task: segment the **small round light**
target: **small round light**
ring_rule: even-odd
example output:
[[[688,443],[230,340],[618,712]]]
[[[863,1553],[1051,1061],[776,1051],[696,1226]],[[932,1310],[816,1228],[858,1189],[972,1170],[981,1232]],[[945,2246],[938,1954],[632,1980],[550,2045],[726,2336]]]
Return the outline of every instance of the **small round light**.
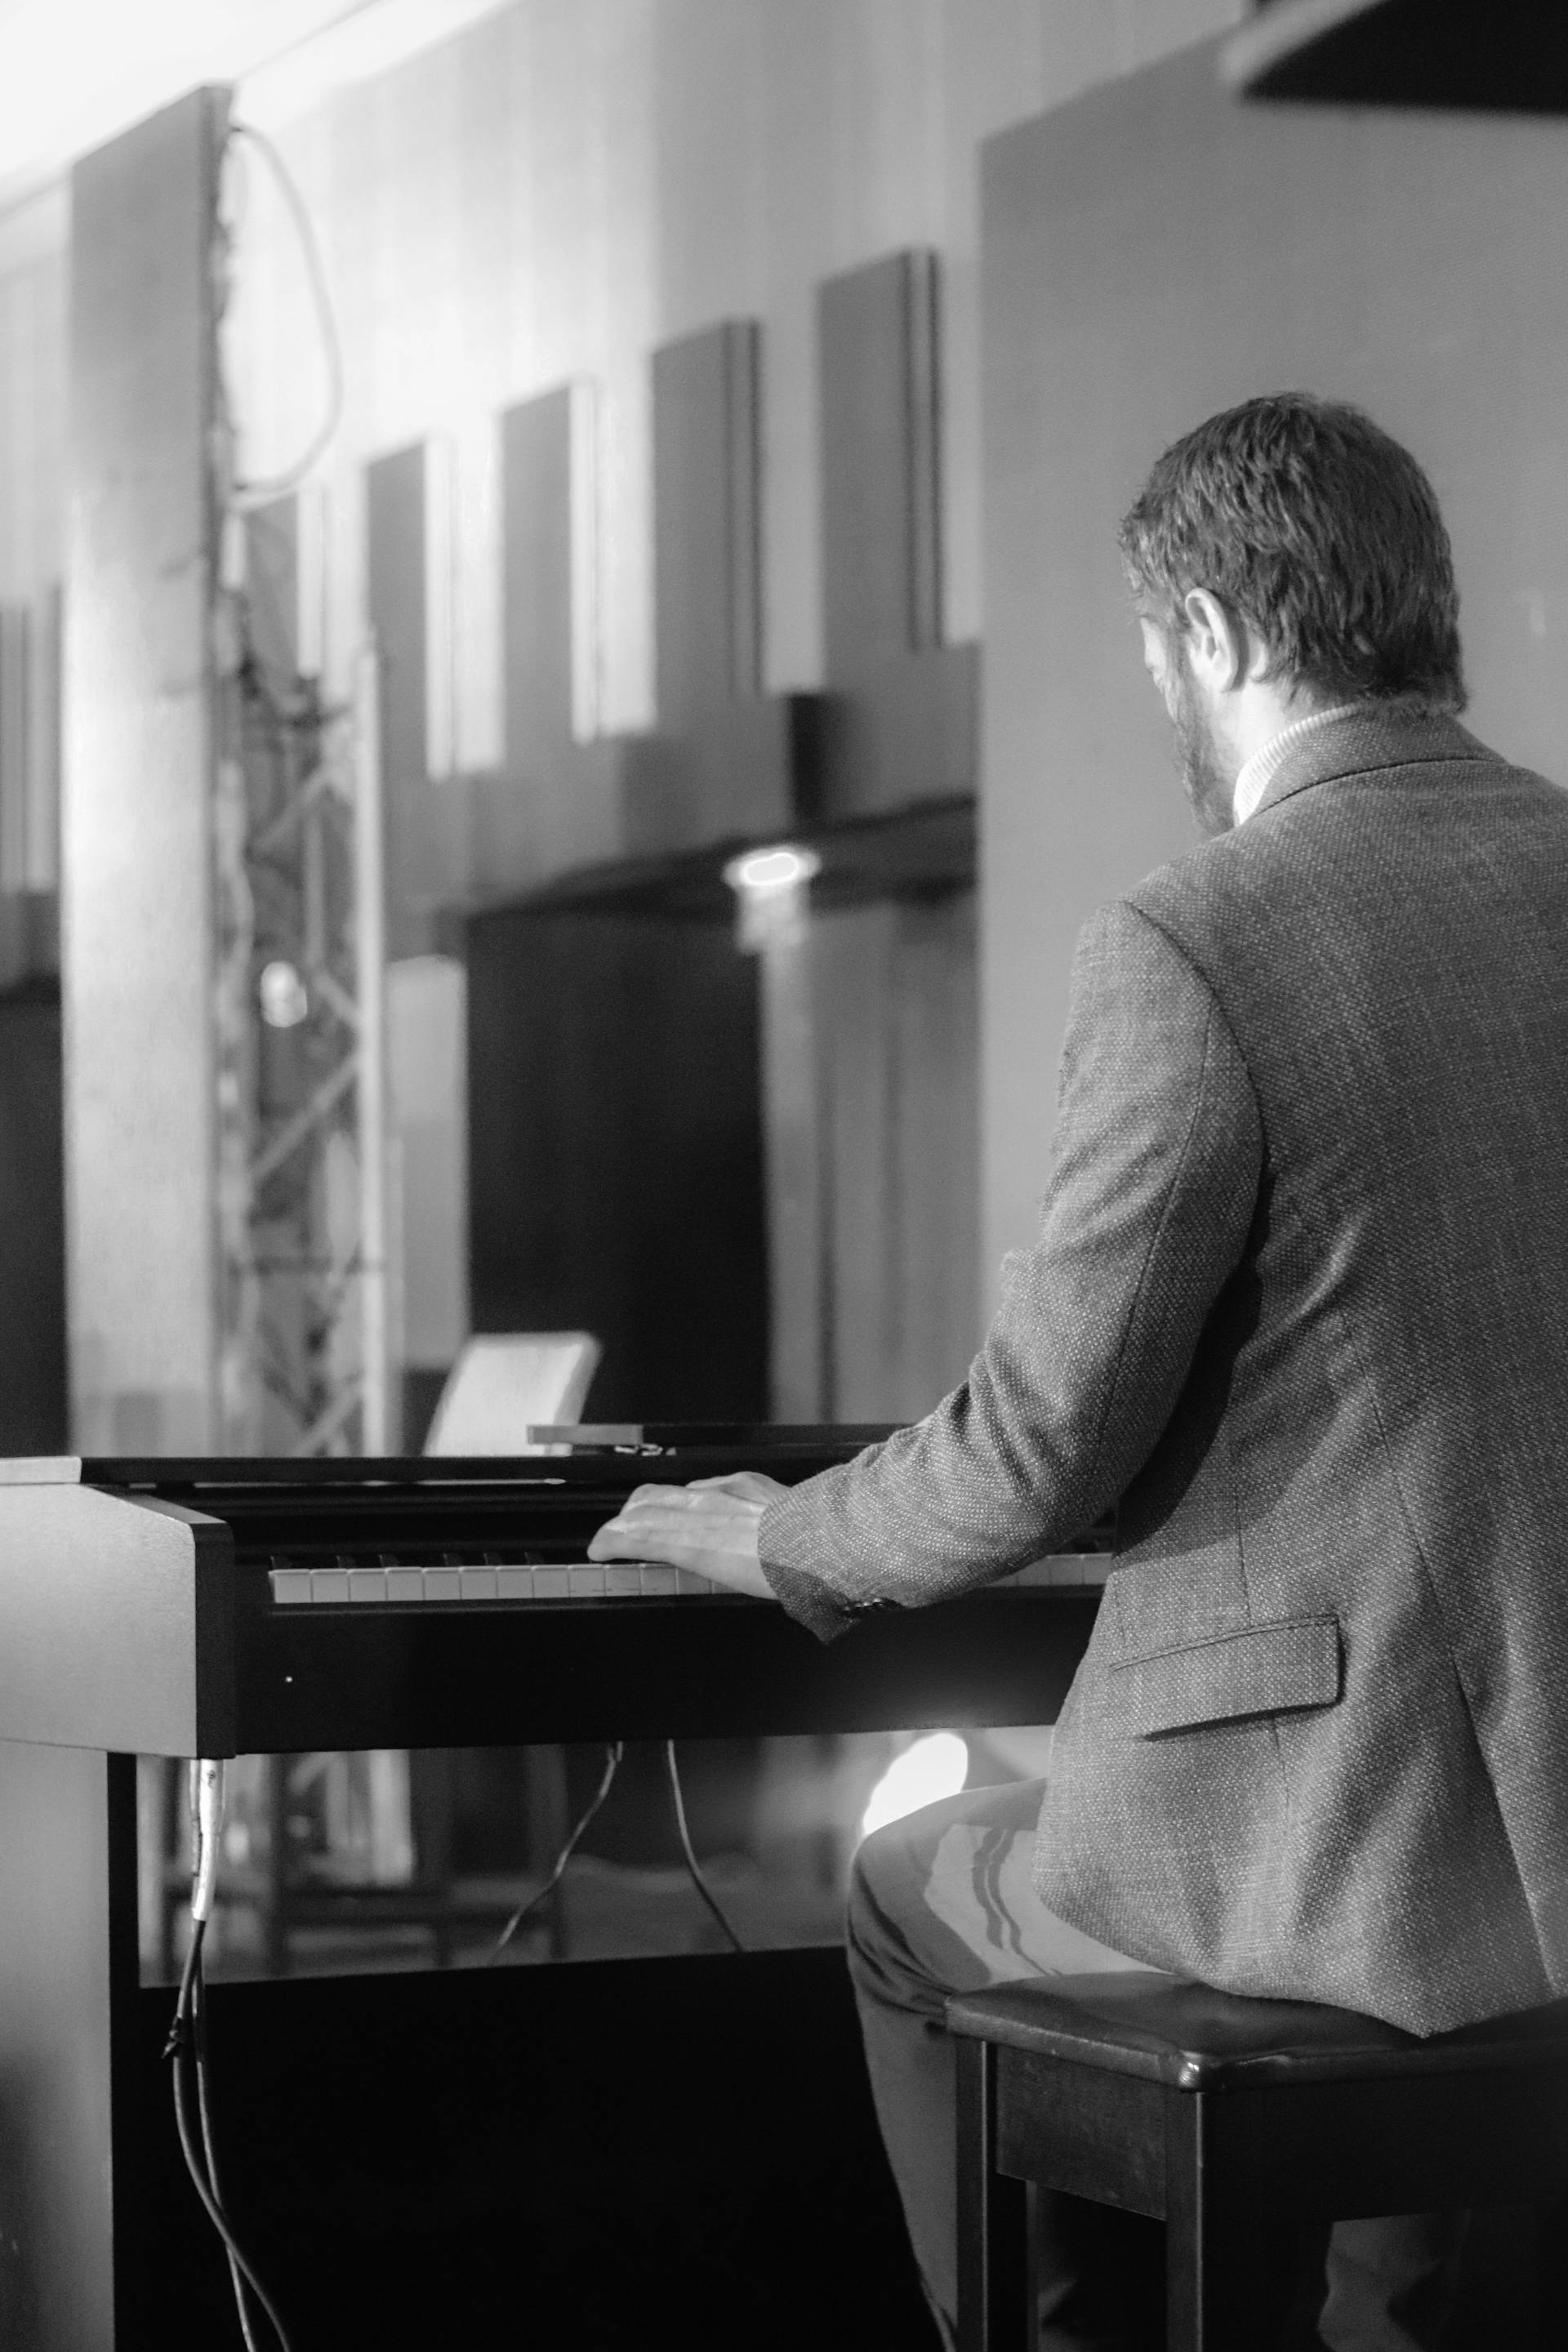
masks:
[[[821,858],[813,849],[786,845],[747,852],[731,861],[724,869],[724,880],[737,892],[772,892],[799,887],[811,880],[820,870]]]
[[[268,1025],[280,1029],[291,1028],[306,1020],[309,1011],[309,999],[303,981],[295,965],[286,961],[268,961],[258,977],[258,994],[262,1017]]]

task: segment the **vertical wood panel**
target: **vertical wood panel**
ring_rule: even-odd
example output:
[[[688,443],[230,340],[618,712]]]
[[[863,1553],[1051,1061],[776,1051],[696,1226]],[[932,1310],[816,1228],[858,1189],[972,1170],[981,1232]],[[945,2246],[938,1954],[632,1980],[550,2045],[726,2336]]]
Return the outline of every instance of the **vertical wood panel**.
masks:
[[[734,834],[785,827],[816,808],[816,740],[806,698],[762,696],[759,359],[755,323],[730,320],[656,352],[653,361],[658,734],[626,746],[626,845],[636,853],[679,849]]]
[[[419,443],[373,460],[365,468],[366,611],[382,664],[382,751],[384,782],[394,808],[421,790],[426,781],[426,448]]]
[[[760,684],[761,621],[758,525],[758,345],[754,321],[729,320],[658,350],[653,358],[656,698],[660,730],[678,734],[693,730],[722,703],[755,693]]]
[[[829,721],[826,737],[825,806],[834,815],[885,809],[975,788],[977,648],[942,646],[941,425],[936,256],[927,250],[899,253],[832,279],[819,289],[824,595]]]
[[[851,688],[892,660],[940,642],[939,546],[934,255],[907,250],[827,280],[818,298],[825,656],[828,686]]]
[[[212,618],[217,528],[208,467],[216,414],[215,231],[224,108],[219,92],[197,92],[77,165],[72,193],[70,532],[68,561],[62,903],[71,1339],[77,1444],[86,1451],[202,1453],[215,1436],[216,1282],[212,978]]]
[[[739,698],[763,692],[763,652],[761,501],[763,458],[761,437],[761,328],[755,320],[733,320],[725,326],[726,407],[729,468],[726,527],[727,593],[730,630],[729,691]]]
[[[59,580],[64,529],[63,462],[67,409],[67,208],[60,189],[0,216],[0,596],[26,604],[44,597]]]
[[[32,603],[0,606],[0,892],[53,892],[58,881],[59,691],[59,593],[58,588],[42,590]]]
[[[33,659],[31,614],[26,605],[0,605],[0,891],[16,891],[27,887],[30,803],[31,674]]]
[[[393,956],[425,953],[435,942],[435,919],[444,908],[460,907],[467,898],[469,863],[467,795],[460,782],[431,781],[427,758],[430,735],[430,448],[421,443],[374,460],[365,469],[366,614],[382,664],[382,745],[387,835],[388,942]]]
[[[34,891],[58,891],[59,880],[61,687],[62,596],[58,580],[39,588],[31,609],[26,842],[26,888]]]
[[[515,889],[567,867],[615,854],[622,845],[619,745],[576,740],[578,719],[597,665],[597,610],[592,574],[597,534],[597,478],[592,460],[595,407],[589,386],[563,386],[506,409],[500,421],[502,595],[502,763],[500,774],[471,779],[472,868],[476,891],[487,895]]]
[[[520,779],[535,772],[571,739],[573,701],[573,399],[569,386],[508,408],[500,421],[502,477],[503,652],[503,749],[508,772]]]

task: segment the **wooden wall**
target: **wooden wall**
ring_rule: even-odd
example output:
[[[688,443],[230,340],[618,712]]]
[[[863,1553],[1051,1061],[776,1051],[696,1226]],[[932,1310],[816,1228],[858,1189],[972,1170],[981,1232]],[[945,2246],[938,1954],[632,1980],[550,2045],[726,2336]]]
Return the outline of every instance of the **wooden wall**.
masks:
[[[942,464],[951,509],[942,560],[948,635],[969,640],[980,627],[976,150],[988,131],[1238,18],[1245,0],[517,0],[485,21],[301,118],[268,119],[317,224],[342,336],[349,403],[330,463],[333,660],[347,656],[363,607],[360,467],[435,433],[450,442],[453,458],[458,765],[475,772],[495,764],[500,730],[497,414],[584,376],[597,384],[602,723],[610,732],[645,728],[655,717],[653,433],[647,353],[726,319],[758,320],[767,451],[762,490],[763,684],[778,692],[823,681],[816,288],[822,279],[903,247],[934,247],[943,262]],[[260,167],[248,166],[231,354],[247,469],[271,472],[302,446],[321,410],[318,345],[292,226]]]
[[[994,140],[984,159],[985,604],[987,618],[983,775],[985,1260],[1030,1237],[1046,1174],[1071,939],[1095,905],[1189,843],[1185,813],[1120,580],[1114,526],[1160,448],[1203,416],[1255,393],[1298,385],[1363,402],[1430,470],[1454,534],[1476,731],[1516,757],[1568,778],[1568,151],[1559,124],[1533,120],[1238,106],[1222,95],[1206,46],[1089,95]]]

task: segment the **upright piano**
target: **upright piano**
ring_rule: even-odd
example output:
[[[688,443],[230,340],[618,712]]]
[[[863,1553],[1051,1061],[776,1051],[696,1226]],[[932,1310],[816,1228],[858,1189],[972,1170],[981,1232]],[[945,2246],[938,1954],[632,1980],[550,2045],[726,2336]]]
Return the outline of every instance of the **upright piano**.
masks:
[[[148,2062],[170,1995],[138,1984],[135,1758],[825,1732],[1052,1721],[1088,1637],[1109,1563],[1109,1530],[962,1601],[877,1613],[826,1647],[769,1603],[723,1592],[666,1567],[587,1563],[586,1540],[634,1486],[758,1468],[790,1483],[846,1459],[883,1430],[647,1426],[536,1434],[540,1450],[521,1457],[341,1460],[78,1459],[0,1463],[0,2335],[12,2352],[110,2352],[152,2341],[181,2352],[179,2281],[156,2252],[170,2218],[147,2184],[167,2177],[172,2126]],[[518,1979],[581,1973],[525,1970],[434,1990],[404,1978],[359,2002],[412,2018],[419,2003],[519,2003]],[[269,1996],[289,1997],[296,2048],[312,1996],[305,1986],[254,1986],[232,2011],[265,2021]]]

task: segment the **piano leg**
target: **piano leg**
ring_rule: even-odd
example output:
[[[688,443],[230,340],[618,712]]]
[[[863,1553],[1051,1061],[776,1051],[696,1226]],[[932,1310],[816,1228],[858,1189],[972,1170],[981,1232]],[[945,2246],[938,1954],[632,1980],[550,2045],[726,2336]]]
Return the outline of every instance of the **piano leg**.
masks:
[[[134,2192],[135,2150],[131,2130],[132,2048],[138,1980],[135,1760],[131,1756],[0,1742],[0,2340],[10,2352],[113,2352],[116,2306],[128,2283],[116,2277],[115,2206]]]

